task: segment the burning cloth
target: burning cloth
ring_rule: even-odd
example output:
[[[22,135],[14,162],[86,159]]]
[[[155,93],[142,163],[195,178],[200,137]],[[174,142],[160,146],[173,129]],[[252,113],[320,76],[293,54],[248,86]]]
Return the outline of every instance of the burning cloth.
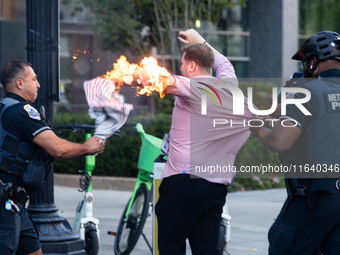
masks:
[[[161,98],[163,98],[166,87],[169,86],[169,78],[171,74],[164,68],[159,66],[155,58],[149,57],[144,58],[139,65],[128,62],[125,56],[120,56],[116,63],[113,64],[113,70],[98,78],[90,80],[84,82],[84,86],[87,102],[90,108],[89,113],[90,118],[95,119],[96,125],[95,136],[105,139],[109,137],[123,126],[126,121],[130,111],[133,109],[133,105],[124,103],[124,97],[118,94],[121,86],[128,86],[135,87],[138,95],[145,95],[150,96],[154,91],[158,92]]]
[[[104,140],[108,138],[121,128],[125,123],[131,110],[133,109],[133,105],[124,102],[124,97],[115,92],[115,85],[111,80],[107,80],[103,78],[95,78],[95,79],[84,81],[84,88],[87,102],[89,106],[89,110],[88,112],[91,119],[95,119],[96,128],[95,131],[94,136],[97,136]]]

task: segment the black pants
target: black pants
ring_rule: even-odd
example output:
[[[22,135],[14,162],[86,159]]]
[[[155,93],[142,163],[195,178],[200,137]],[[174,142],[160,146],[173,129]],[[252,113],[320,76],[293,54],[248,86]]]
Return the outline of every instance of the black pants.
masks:
[[[12,255],[27,254],[32,253],[40,249],[40,244],[37,232],[34,226],[32,221],[29,216],[27,211],[24,207],[24,205],[18,205],[20,209],[20,212],[13,212],[5,210],[5,205],[3,204],[0,208],[0,255]]]
[[[225,203],[227,192],[227,188],[225,185],[212,183],[200,178],[194,178],[187,174],[180,174],[163,179],[159,191],[159,200],[156,206],[156,213],[158,221],[158,243],[160,255],[178,255],[185,254],[186,248],[186,240],[188,238],[193,255],[212,255],[219,254],[218,240],[219,226],[221,218],[222,209]]]
[[[322,253],[324,255],[340,255],[340,192],[335,187],[335,180],[323,180],[321,181],[312,181],[311,186],[315,191],[326,188],[329,192],[326,194],[319,196],[296,197],[292,199],[287,199],[282,209],[275,222],[269,230],[268,237],[270,245],[269,250],[269,255],[318,255]]]

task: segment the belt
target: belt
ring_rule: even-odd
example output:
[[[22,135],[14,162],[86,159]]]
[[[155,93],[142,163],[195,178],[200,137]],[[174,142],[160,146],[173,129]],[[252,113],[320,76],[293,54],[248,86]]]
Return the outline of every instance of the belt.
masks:
[[[310,179],[308,185],[307,191],[309,192],[318,191],[316,190],[334,191],[340,191],[340,179]]]

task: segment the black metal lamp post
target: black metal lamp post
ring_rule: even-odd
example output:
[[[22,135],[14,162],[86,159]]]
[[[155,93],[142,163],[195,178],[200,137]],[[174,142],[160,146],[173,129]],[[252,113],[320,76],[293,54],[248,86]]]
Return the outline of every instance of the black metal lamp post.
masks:
[[[58,0],[26,0],[27,34],[27,59],[33,66],[41,86],[36,104],[38,110],[42,104],[46,109],[46,117],[51,121],[53,116],[53,100],[58,100],[59,64],[59,7]],[[28,210],[33,220],[36,224],[38,228],[43,254],[53,253],[54,255],[59,254],[85,255],[84,245],[84,241],[80,239],[78,233],[73,232],[67,220],[57,215],[58,210],[54,203],[53,168],[49,175],[42,192],[34,193],[30,199]]]

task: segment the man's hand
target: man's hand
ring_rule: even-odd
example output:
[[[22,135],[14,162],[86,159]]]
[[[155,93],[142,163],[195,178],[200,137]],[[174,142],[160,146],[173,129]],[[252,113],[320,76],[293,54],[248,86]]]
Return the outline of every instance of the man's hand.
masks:
[[[88,154],[93,155],[97,155],[103,152],[106,144],[106,141],[101,139],[98,137],[92,137],[88,139],[87,139],[84,144],[85,145],[87,146]]]
[[[188,45],[198,43],[204,43],[205,41],[205,40],[196,30],[192,29],[189,29],[185,31],[180,31],[178,37],[178,38],[183,44]]]
[[[124,76],[123,79],[124,83],[125,83],[132,86],[139,87],[143,88],[143,87],[152,85],[151,84],[150,79],[147,74],[146,71],[142,70],[138,72],[137,71],[134,75]],[[172,75],[168,76],[164,76],[160,75],[159,78],[159,82],[160,82],[166,85],[165,87],[174,85],[175,81],[174,77]]]
[[[177,37],[179,41],[186,45],[194,44],[199,43],[203,43],[207,41],[195,30],[193,29],[189,29],[185,31],[180,31],[178,37]],[[214,55],[219,54],[219,52],[209,44],[207,42],[206,45],[211,48],[214,54]]]
[[[142,71],[141,71],[136,72],[136,73],[123,76],[122,79],[125,84],[135,87],[143,87],[143,86],[148,84],[145,83],[147,83],[149,79],[145,79],[145,76]],[[143,83],[144,81],[144,84]]]

